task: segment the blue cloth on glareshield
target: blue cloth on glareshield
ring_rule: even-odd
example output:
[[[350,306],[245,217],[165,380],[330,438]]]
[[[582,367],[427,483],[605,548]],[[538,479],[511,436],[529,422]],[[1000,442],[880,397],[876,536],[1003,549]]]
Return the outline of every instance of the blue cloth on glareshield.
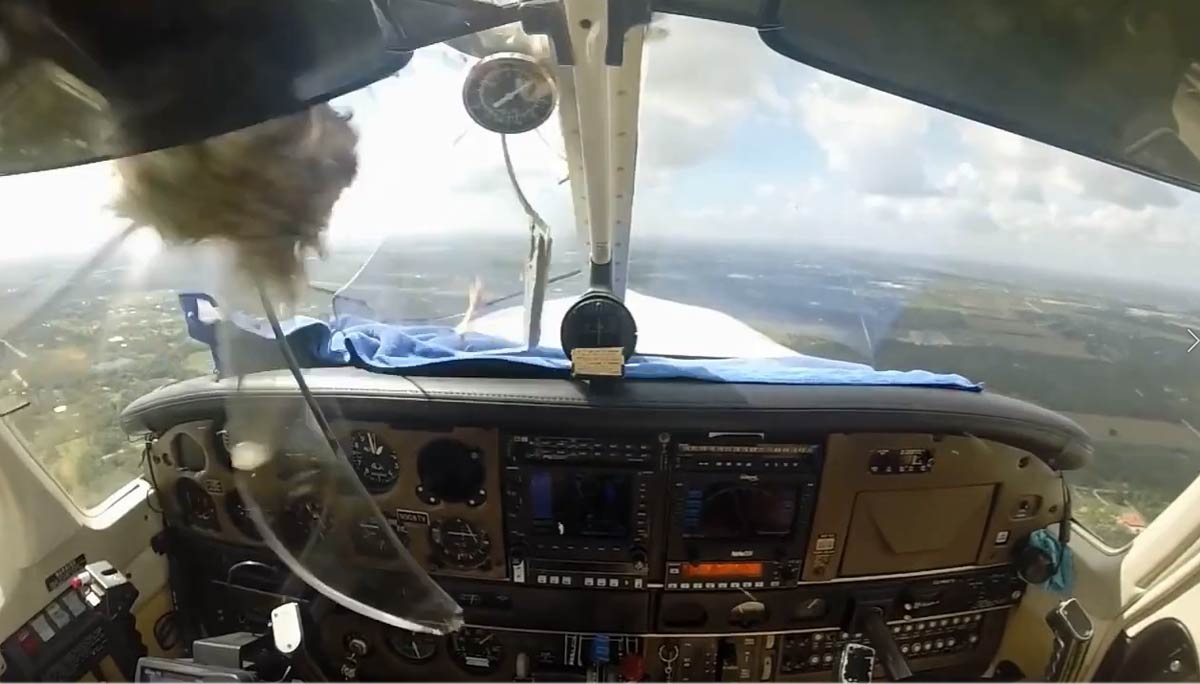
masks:
[[[418,375],[451,366],[485,369],[500,364],[539,370],[545,375],[568,377],[571,364],[561,349],[542,347],[530,349],[509,340],[471,332],[461,334],[446,326],[388,324],[348,315],[329,321],[300,316],[280,322],[289,344],[302,367],[353,366],[381,373]],[[707,381],[802,385],[858,385],[931,387],[980,392],[981,386],[960,375],[916,370],[904,371],[876,370],[867,365],[803,355],[770,358],[687,359],[634,354],[625,367],[627,378],[703,380]],[[220,320],[201,321],[200,308],[215,307],[215,300],[203,293],[180,294],[180,302],[187,319],[189,335],[211,347],[216,367],[223,375],[279,367],[278,355],[263,343],[275,344],[266,322],[244,315],[222,316]],[[238,345],[236,356],[218,348],[225,344]],[[255,362],[245,362],[246,349],[257,349]]]

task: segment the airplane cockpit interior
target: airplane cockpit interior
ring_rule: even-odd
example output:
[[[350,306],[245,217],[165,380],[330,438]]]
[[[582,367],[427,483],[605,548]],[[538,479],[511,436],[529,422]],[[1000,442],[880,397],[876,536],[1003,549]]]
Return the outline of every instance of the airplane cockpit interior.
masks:
[[[1200,11],[1193,3],[1074,0],[1041,3],[748,0],[0,0],[0,232],[10,253],[0,264],[0,681],[1188,681],[1200,678],[1200,485],[1200,306],[1188,278],[1200,241],[1189,213],[1200,209]]]

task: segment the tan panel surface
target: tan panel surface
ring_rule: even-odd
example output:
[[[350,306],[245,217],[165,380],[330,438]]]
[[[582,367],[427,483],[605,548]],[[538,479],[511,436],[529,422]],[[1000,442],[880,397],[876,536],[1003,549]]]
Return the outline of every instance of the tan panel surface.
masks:
[[[951,567],[974,563],[989,516],[994,485],[919,490],[864,492],[858,495],[848,534],[841,569],[842,576],[878,574]]]
[[[805,581],[832,580],[842,574],[843,557],[857,499],[864,492],[896,492],[900,509],[911,512],[910,520],[930,522],[945,513],[924,495],[931,490],[994,485],[995,493],[981,542],[974,557],[962,564],[995,564],[1009,561],[1017,545],[1034,530],[1061,519],[1062,485],[1060,476],[1038,459],[1020,449],[978,438],[906,434],[861,433],[831,435],[826,445],[825,462],[803,575]],[[872,474],[869,469],[870,453],[880,449],[928,449],[933,455],[933,467],[928,473]],[[900,567],[901,557],[878,550],[856,552],[852,564],[880,568],[894,568],[890,572],[916,569]]]
[[[427,526],[411,523],[406,524],[410,537],[409,552],[426,570],[440,574],[472,577],[503,578],[507,575],[503,530],[500,443],[499,434],[497,430],[474,428],[457,428],[443,432],[404,430],[377,423],[345,422],[333,426],[348,445],[351,430],[368,430],[374,432],[396,452],[400,463],[400,474],[396,485],[388,492],[374,496],[375,502],[384,514],[391,514],[397,510],[418,511],[429,514],[431,522],[459,517],[486,533],[490,539],[489,566],[471,570],[434,567],[428,562],[433,553]],[[416,488],[420,482],[417,459],[422,448],[430,442],[447,438],[457,440],[482,452],[485,476],[486,502],[473,507],[465,503],[441,503],[431,506],[417,497]],[[370,558],[361,558],[365,563],[372,563]]]

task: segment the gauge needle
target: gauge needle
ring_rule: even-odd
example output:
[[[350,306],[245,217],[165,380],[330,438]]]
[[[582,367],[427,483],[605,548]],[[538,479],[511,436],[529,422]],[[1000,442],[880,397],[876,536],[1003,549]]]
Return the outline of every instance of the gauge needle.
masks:
[[[522,93],[528,87],[533,84],[533,80],[522,80],[519,86],[515,89],[494,102],[492,106],[498,108],[503,106]]]
[[[371,453],[378,455],[378,452],[375,440],[374,433],[367,433],[368,441]]]

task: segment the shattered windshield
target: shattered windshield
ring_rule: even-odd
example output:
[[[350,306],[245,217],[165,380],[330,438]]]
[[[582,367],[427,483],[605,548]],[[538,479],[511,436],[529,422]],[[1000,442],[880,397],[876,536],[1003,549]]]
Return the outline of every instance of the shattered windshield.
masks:
[[[141,472],[142,446],[122,433],[117,416],[134,399],[169,383],[215,373],[213,351],[188,327],[180,298],[202,292],[217,305],[203,308],[202,317],[240,312],[261,318],[262,308],[242,264],[238,246],[228,240],[163,240],[155,230],[137,227],[118,207],[127,187],[116,162],[101,163],[0,179],[0,194],[9,222],[21,230],[7,232],[0,286],[4,315],[0,354],[4,362],[2,411],[10,424],[71,497],[83,508],[97,507]],[[520,315],[530,238],[529,218],[514,196],[513,177],[544,220],[557,229],[547,292],[560,297],[581,292],[583,255],[575,244],[561,137],[554,119],[536,132],[508,138],[513,175],[509,177],[499,136],[480,129],[462,108],[462,78],[477,59],[444,44],[419,50],[407,68],[368,87],[333,100],[332,110],[347,118],[357,134],[357,175],[337,200],[318,248],[302,254],[303,285],[278,298],[283,318],[302,316],[327,322],[342,314],[399,324],[427,325],[462,332],[487,313],[515,309],[518,315],[501,333],[523,342]]]
[[[302,311],[313,315],[352,314],[394,323],[460,324],[474,297],[473,315],[522,304],[523,274],[529,239],[529,219],[514,194],[514,181],[546,222],[556,229],[555,263],[563,273],[578,272],[585,258],[576,247],[562,137],[555,117],[533,132],[508,137],[507,143],[514,174],[508,175],[500,136],[479,128],[462,106],[463,81],[476,59],[443,44],[418,51],[409,66],[392,77],[332,101],[333,107],[352,113],[352,122],[359,132],[359,175],[340,199],[329,225],[326,257],[309,259],[309,286]],[[571,293],[582,290],[577,279]],[[567,292],[567,282],[556,289]]]

